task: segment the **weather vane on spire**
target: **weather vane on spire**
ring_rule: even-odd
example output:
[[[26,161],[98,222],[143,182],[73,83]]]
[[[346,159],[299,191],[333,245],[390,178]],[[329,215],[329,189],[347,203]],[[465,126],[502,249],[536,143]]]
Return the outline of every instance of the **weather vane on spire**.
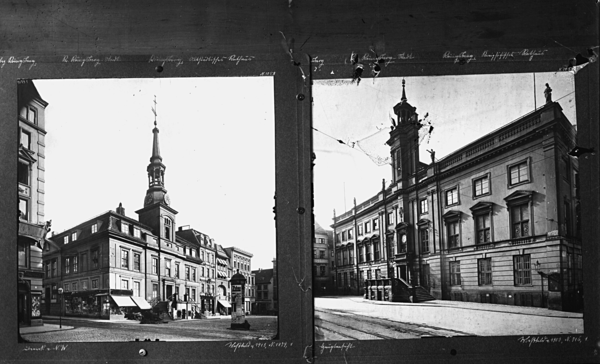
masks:
[[[157,124],[157,119],[156,121],[157,116],[156,107],[157,104],[156,99],[156,95],[154,95],[154,106],[152,107],[152,111],[155,117],[154,122],[155,127]]]

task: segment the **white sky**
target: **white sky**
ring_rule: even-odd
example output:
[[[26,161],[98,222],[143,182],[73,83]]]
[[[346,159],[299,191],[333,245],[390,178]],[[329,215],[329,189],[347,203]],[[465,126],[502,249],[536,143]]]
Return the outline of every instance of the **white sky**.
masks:
[[[328,81],[315,81],[313,92],[314,100],[313,125],[319,132],[313,132],[313,144],[316,155],[314,177],[315,219],[322,227],[327,228],[332,224],[333,210],[339,215],[352,208],[354,196],[358,204],[371,197],[381,190],[382,179],[386,178],[386,186],[391,180],[391,165],[378,166],[355,145],[351,148],[335,140],[340,139],[348,144],[361,140],[364,147],[383,157],[389,157],[389,147],[384,144],[389,137],[390,115],[395,117],[393,107],[400,101],[402,93],[401,78],[365,78],[359,85]],[[429,164],[431,160],[427,149],[434,149],[438,160],[463,146],[545,104],[544,92],[546,82],[553,90],[552,99],[559,102],[571,123],[576,124],[575,109],[574,78],[569,72],[535,73],[535,92],[533,73],[522,74],[410,77],[406,78],[406,95],[409,103],[416,108],[420,119],[426,114],[434,127],[430,140],[424,139],[420,149],[420,161]],[[380,132],[377,127],[387,127]]]
[[[224,247],[236,246],[253,254],[252,269],[270,268],[275,254],[275,228],[272,211],[275,186],[274,113],[273,77],[249,78],[114,79],[48,80],[34,80],[42,98],[49,102],[46,112],[46,220],[52,220],[53,230],[60,232],[123,204],[127,216],[137,219],[136,211],[142,207],[148,184],[146,169],[152,150],[154,116],[151,109],[156,94],[160,149],[165,166],[165,186],[171,199],[171,207],[178,211],[177,226],[188,225],[208,235]]]

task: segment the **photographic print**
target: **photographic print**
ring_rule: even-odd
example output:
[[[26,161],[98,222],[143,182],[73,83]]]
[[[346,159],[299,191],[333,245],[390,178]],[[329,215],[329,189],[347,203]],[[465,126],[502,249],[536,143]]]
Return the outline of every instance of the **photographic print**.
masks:
[[[187,341],[272,339],[277,333],[277,286],[273,197],[275,193],[274,100],[272,77],[234,77],[226,78],[80,79],[18,80],[19,159],[18,166],[19,211],[18,262],[18,313],[21,342]]]
[[[315,339],[319,341],[399,339],[414,339],[428,337],[575,334],[583,333],[583,286],[578,161],[575,146],[577,127],[573,74],[567,72],[365,79],[360,83],[349,80],[315,80],[313,121],[315,234],[314,247]]]

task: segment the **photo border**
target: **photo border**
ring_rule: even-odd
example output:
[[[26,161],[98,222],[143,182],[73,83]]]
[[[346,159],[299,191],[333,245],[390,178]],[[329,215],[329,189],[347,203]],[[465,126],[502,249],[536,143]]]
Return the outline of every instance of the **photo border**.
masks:
[[[299,71],[280,59],[257,59],[252,56],[215,55],[203,57],[201,62],[190,57],[124,57],[106,56],[82,61],[78,58],[52,57],[35,61],[34,66],[8,67],[0,71],[0,86],[4,91],[4,97],[0,100],[1,130],[0,168],[5,172],[0,177],[0,185],[16,186],[18,125],[15,121],[17,108],[17,82],[21,79],[50,79],[216,77],[273,77],[275,148],[276,223],[276,257],[278,266],[286,268],[278,270],[279,294],[278,334],[275,340],[242,341],[143,342],[37,343],[18,343],[17,302],[15,293],[17,289],[16,243],[17,239],[18,222],[15,218],[18,204],[16,189],[8,188],[1,189],[0,198],[3,202],[0,214],[0,240],[5,252],[0,261],[0,275],[13,278],[2,281],[1,289],[8,298],[5,302],[5,312],[0,331],[4,359],[19,362],[62,360],[89,361],[112,361],[138,359],[147,359],[163,362],[200,359],[204,362],[228,360],[262,363],[303,357],[312,340],[312,312],[306,309],[312,301],[309,291],[298,284],[299,278],[309,283],[310,277],[304,277],[311,262],[305,246],[289,236],[310,236],[311,229],[310,213],[299,213],[304,209],[309,212],[310,197],[304,196],[301,187],[309,177],[309,171],[302,167],[302,160],[310,160],[309,149],[306,145],[301,120],[297,120],[296,91],[305,87]],[[245,213],[252,213],[252,207],[239,206]],[[145,356],[141,356],[140,349],[145,349]],[[245,178],[260,178],[260,176],[248,176]]]
[[[599,321],[598,310],[586,310],[584,317],[585,334],[566,341],[571,335],[553,335],[527,341],[516,337],[481,337],[437,338],[384,342],[374,341],[328,342],[333,348],[322,348],[320,342],[313,343],[313,305],[311,287],[312,257],[312,180],[311,79],[351,79],[354,70],[346,55],[296,55],[291,62],[288,54],[281,52],[281,56],[254,58],[247,64],[204,61],[192,62],[191,57],[119,56],[119,61],[101,61],[106,57],[94,57],[89,61],[60,56],[38,58],[31,62],[14,63],[0,71],[0,85],[4,96],[0,101],[0,129],[0,168],[5,171],[0,178],[1,185],[16,186],[17,147],[11,148],[18,135],[18,123],[14,123],[18,79],[59,78],[109,78],[253,76],[273,76],[275,101],[277,254],[279,273],[279,337],[267,351],[240,346],[235,350],[213,342],[85,343],[69,343],[67,350],[59,351],[46,344],[43,351],[25,349],[27,344],[17,344],[17,316],[5,315],[0,333],[3,357],[8,360],[24,362],[59,360],[98,361],[148,360],[153,361],[258,362],[340,362],[374,360],[381,362],[397,362],[399,358],[411,362],[450,360],[505,362],[509,359],[524,359],[542,362],[564,362],[566,357],[579,362],[593,362],[597,356]],[[470,62],[467,56],[445,57],[447,52],[423,54],[415,58],[387,64],[378,77],[453,75],[558,71],[572,54],[560,48],[532,61]],[[578,145],[585,147],[592,145],[591,135],[597,135],[598,106],[592,102],[598,94],[598,62],[579,70],[575,77],[578,131]],[[0,275],[16,278],[16,242],[17,230],[13,213],[17,208],[17,195],[10,187],[1,190],[0,199],[7,208],[0,210],[0,242],[5,248],[0,265]],[[585,250],[584,267],[585,307],[598,307],[598,246],[587,246]],[[597,212],[595,207],[583,205],[584,237],[594,237]],[[598,177],[598,160],[581,158],[580,171]],[[592,194],[591,178],[582,177],[582,201],[596,201],[598,196]],[[17,280],[6,279],[2,285],[2,292],[16,292]],[[6,299],[6,312],[16,312],[16,299]],[[144,358],[138,353],[142,347],[148,352]],[[366,67],[363,82],[370,78]],[[157,72],[157,66],[163,67],[163,72]],[[484,50],[469,52],[478,55]]]

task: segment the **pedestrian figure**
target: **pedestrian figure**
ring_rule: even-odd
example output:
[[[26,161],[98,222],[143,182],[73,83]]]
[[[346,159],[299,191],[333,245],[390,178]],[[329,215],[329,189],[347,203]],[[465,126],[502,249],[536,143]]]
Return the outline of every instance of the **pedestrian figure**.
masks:
[[[546,89],[544,90],[545,100],[546,98],[546,103],[551,103],[552,101],[552,90],[549,85],[550,84],[546,83]]]

